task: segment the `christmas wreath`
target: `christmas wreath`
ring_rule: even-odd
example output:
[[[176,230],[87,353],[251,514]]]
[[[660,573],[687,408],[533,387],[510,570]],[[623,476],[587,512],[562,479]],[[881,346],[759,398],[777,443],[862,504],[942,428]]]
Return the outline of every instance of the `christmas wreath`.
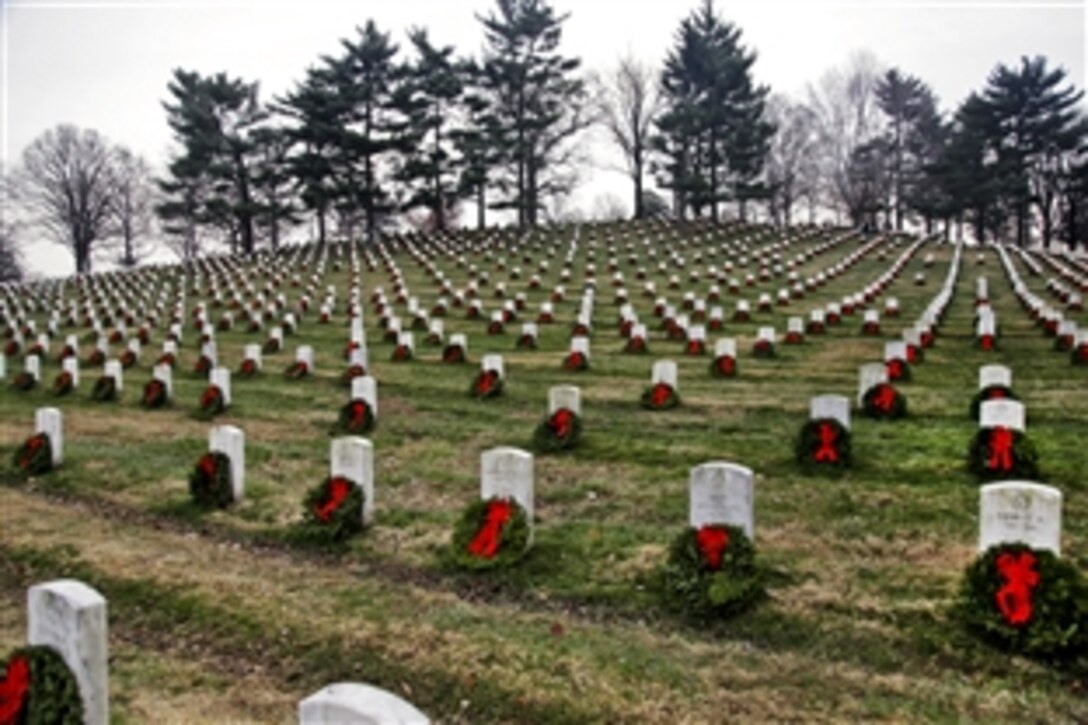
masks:
[[[309,373],[309,368],[306,362],[301,360],[297,360],[286,368],[283,375],[288,379],[297,380],[307,377]]]
[[[887,382],[872,386],[863,396],[862,410],[865,415],[871,418],[899,419],[907,414],[907,402],[904,396]]]
[[[838,420],[830,418],[820,418],[807,421],[801,430],[795,446],[795,455],[798,462],[803,468],[824,467],[845,468],[851,466],[851,433]]]
[[[120,356],[120,362],[123,369],[128,369],[134,366],[137,362],[138,358],[135,352],[131,350],[127,350]]]
[[[728,617],[748,609],[764,596],[763,577],[755,562],[754,546],[742,529],[728,525],[708,525],[698,529],[687,528],[674,540],[661,575],[663,593],[669,606],[697,620],[705,620]]]
[[[971,441],[968,452],[968,466],[971,472],[982,480],[997,480],[1014,479],[1035,480],[1038,476],[1038,456],[1035,446],[1024,433],[1007,427],[981,428]]]
[[[878,322],[864,322],[860,333],[864,336],[880,336],[880,325]]]
[[[648,353],[648,348],[645,339],[641,336],[633,336],[627,339],[624,349],[624,353],[629,354],[644,354]]]
[[[57,359],[59,363],[63,363],[63,361],[69,357],[76,357],[77,353],[73,346],[69,345],[65,345]]]
[[[205,418],[211,418],[223,412],[225,408],[225,402],[222,390],[216,385],[209,385],[201,395],[198,406],[198,413]]]
[[[508,567],[520,560],[527,553],[529,538],[529,523],[524,509],[514,499],[492,498],[487,500],[477,500],[467,507],[453,532],[451,552],[454,561],[460,568],[479,570]]]
[[[982,403],[986,401],[1006,399],[1011,400],[1019,400],[1010,387],[1002,385],[991,385],[980,390],[973,398],[970,406],[969,415],[972,420],[978,420]]]
[[[491,336],[504,334],[505,332],[504,324],[500,321],[491,321],[488,325],[487,330],[487,334]]]
[[[36,387],[37,383],[35,376],[28,372],[20,372],[12,379],[12,386],[16,389],[22,391],[28,391]]]
[[[62,371],[57,376],[54,381],[52,388],[54,394],[58,396],[63,396],[69,394],[73,389],[74,382],[71,373],[67,371]]]
[[[571,372],[586,371],[589,367],[588,359],[584,353],[578,352],[571,352],[564,360],[562,364],[562,368],[567,371]]]
[[[259,371],[259,368],[255,360],[251,358],[245,358],[240,365],[238,373],[239,377],[246,378],[251,378],[256,376]]]
[[[80,725],[83,721],[83,705],[77,680],[58,652],[46,646],[32,646],[17,649],[8,657],[3,678],[0,682],[0,723],[7,725]]]
[[[449,344],[443,349],[442,358],[443,363],[452,364],[460,364],[465,362],[466,358],[463,347],[460,345]]]
[[[577,445],[580,439],[582,430],[582,419],[572,411],[566,408],[560,408],[548,417],[536,428],[533,438],[534,448],[539,452],[548,453],[571,449]]]
[[[772,358],[776,356],[775,347],[773,343],[768,340],[758,340],[755,344],[753,350],[753,355],[758,358]]]
[[[176,366],[176,356],[171,353],[165,353],[159,357],[156,363],[158,365],[167,365],[173,368]]]
[[[213,366],[211,359],[207,356],[201,354],[193,368],[195,374],[202,376],[206,376]]]
[[[705,340],[689,340],[686,346],[685,353],[690,356],[703,356],[706,352]]]
[[[343,359],[346,361],[350,361],[352,352],[355,350],[360,348],[361,346],[359,342],[354,340],[347,343],[343,352]]]
[[[641,403],[644,408],[651,410],[663,410],[675,408],[680,405],[680,397],[677,391],[671,386],[662,382],[660,382],[647,387],[644,391],[641,397]]]
[[[263,346],[262,350],[264,354],[274,354],[279,352],[282,346],[279,340],[275,337],[271,337],[266,340]]]
[[[504,383],[502,378],[496,370],[483,370],[476,377],[470,386],[469,391],[470,396],[479,399],[485,399],[502,396],[503,388]]]
[[[96,380],[91,396],[93,400],[103,402],[113,401],[117,399],[116,381],[113,376],[102,376]]]
[[[1023,543],[1003,543],[990,548],[967,567],[955,611],[967,628],[1003,649],[1026,655],[1046,657],[1082,653],[1088,648],[1088,583],[1074,567],[1048,550],[1035,549]]]
[[[103,351],[99,349],[95,349],[89,356],[85,363],[85,365],[90,367],[103,365],[105,361],[105,355]]]
[[[152,379],[144,387],[142,398],[142,406],[149,409],[155,409],[163,407],[167,401],[167,389],[165,383],[158,379]]]
[[[895,381],[906,382],[910,381],[912,377],[912,373],[908,364],[900,358],[888,360],[885,364],[889,381]]]
[[[993,351],[996,347],[996,341],[995,336],[986,334],[977,338],[976,343],[979,350],[986,351]]]
[[[736,362],[734,358],[728,355],[722,355],[715,358],[711,363],[709,369],[712,376],[716,378],[730,378],[736,376]]]
[[[516,349],[520,349],[533,350],[537,349],[537,340],[536,336],[529,334],[522,334],[518,339],[516,343]]]
[[[219,452],[210,452],[203,455],[198,461],[189,480],[189,489],[194,502],[202,508],[227,508],[234,500],[231,476],[231,462],[226,454]]]
[[[361,486],[347,478],[340,476],[327,478],[308,492],[304,500],[304,515],[303,526],[314,538],[322,538],[333,543],[343,541],[362,531],[364,527],[362,516],[364,501],[364,493]]]
[[[366,370],[362,365],[358,364],[350,365],[342,376],[341,381],[344,385],[351,386],[351,381],[358,377],[362,377],[366,375]]]
[[[394,362],[405,362],[413,360],[413,353],[412,348],[406,345],[398,344],[393,351],[390,359]]]
[[[787,333],[784,339],[784,344],[793,345],[803,344],[804,340],[803,334],[799,332],[793,331]]]
[[[22,446],[16,449],[13,459],[13,465],[20,472],[29,475],[38,475],[47,472],[52,469],[52,448],[50,439],[46,433],[38,433],[25,440]]]
[[[4,352],[5,356],[10,357],[15,357],[19,352],[21,348],[20,344],[16,340],[11,340],[5,345]]]
[[[355,434],[368,432],[374,428],[375,418],[373,411],[366,401],[361,399],[353,399],[340,409],[336,425],[336,431],[341,432]]]
[[[1074,343],[1073,336],[1069,335],[1058,335],[1055,339],[1053,349],[1058,352],[1068,352],[1072,350]]]
[[[1081,366],[1088,365],[1088,344],[1081,344],[1072,351],[1071,356],[1071,361],[1073,365]]]

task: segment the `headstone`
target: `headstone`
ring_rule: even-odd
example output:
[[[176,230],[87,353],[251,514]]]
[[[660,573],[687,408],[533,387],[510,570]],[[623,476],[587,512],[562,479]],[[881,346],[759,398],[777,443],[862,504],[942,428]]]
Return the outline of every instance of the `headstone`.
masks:
[[[751,469],[728,462],[716,461],[702,464],[691,470],[689,484],[689,524],[697,529],[707,525],[733,525],[742,529],[751,539],[754,535],[754,479]]]
[[[172,375],[172,368],[166,364],[160,364],[153,367],[152,378],[162,383],[166,392],[166,400],[173,400]]]
[[[549,389],[548,404],[548,415],[552,415],[561,409],[565,409],[569,410],[577,416],[581,417],[581,397],[580,390],[577,386],[563,385],[558,386],[554,386]]]
[[[757,337],[758,341],[774,344],[776,335],[774,327],[767,326],[759,327]]]
[[[885,343],[884,352],[884,359],[886,363],[894,360],[899,360],[906,361],[908,357],[907,352],[907,344],[902,341],[889,341]]]
[[[676,362],[671,360],[660,360],[655,362],[652,369],[651,384],[665,383],[675,390],[678,390],[678,368]]]
[[[75,356],[66,357],[62,362],[62,370],[70,375],[73,388],[78,388],[80,378],[79,371],[79,359]]]
[[[389,692],[370,685],[345,682],[327,686],[299,703],[298,717],[299,725],[326,725],[334,723],[341,725],[430,725],[428,717],[406,701]]]
[[[980,492],[980,531],[979,550],[983,551],[997,544],[1018,542],[1026,544],[1038,549],[1047,549],[1059,556],[1061,552],[1061,529],[1062,493],[1056,488],[1031,482],[1015,481],[1005,481],[982,486]]]
[[[222,393],[223,403],[224,407],[229,407],[232,401],[231,388],[231,372],[228,368],[222,367],[215,367],[209,373],[209,384],[219,387]]]
[[[232,487],[235,502],[241,501],[244,495],[245,457],[245,440],[243,431],[235,426],[227,425],[220,425],[212,428],[209,434],[209,451],[215,453],[224,453],[231,461]]]
[[[305,363],[310,374],[314,374],[314,352],[312,346],[299,346],[296,351],[296,362]]]
[[[94,589],[76,580],[64,579],[32,586],[28,591],[28,644],[32,646],[47,646],[58,652],[75,677],[83,705],[83,722],[87,725],[107,725],[109,720],[108,653],[108,624],[106,599]]]
[[[590,356],[589,337],[579,336],[571,339],[570,344],[570,352],[575,353],[575,352],[583,354],[588,360]]]
[[[498,447],[484,452],[481,457],[481,497],[485,500],[493,497],[504,498],[514,498],[525,511],[530,531],[530,543],[533,537],[534,499],[534,463],[532,454],[519,449],[507,447]]]
[[[244,359],[253,361],[258,371],[262,368],[262,347],[258,344],[247,344],[244,349]]]
[[[814,397],[810,401],[810,419],[832,419],[838,421],[846,430],[850,430],[850,403],[847,397],[839,395],[823,395]]]
[[[123,390],[123,370],[120,361],[116,360],[106,360],[104,368],[104,377],[111,377],[114,381],[115,388],[118,394]]]
[[[994,385],[1009,388],[1012,386],[1012,373],[1011,369],[1003,365],[984,365],[979,370],[979,391]]]
[[[716,358],[725,356],[735,358],[736,356],[736,340],[732,338],[721,338],[716,341],[715,346],[715,356]]]
[[[336,438],[331,442],[330,459],[330,476],[342,476],[358,484],[364,492],[364,501],[361,513],[364,523],[369,524],[373,521],[374,505],[373,464],[373,447],[370,441],[362,437],[349,436]]]
[[[888,374],[887,367],[881,363],[869,363],[859,367],[859,383],[857,401],[858,406],[862,408],[865,393],[872,388],[878,385],[884,384],[888,382]]]
[[[1020,401],[1006,399],[982,401],[980,408],[980,428],[995,428],[1000,427],[1025,432],[1025,407]]]
[[[378,412],[378,407],[377,386],[376,379],[368,375],[353,378],[351,382],[351,400],[362,400],[366,402],[375,418],[377,418]]]
[[[35,413],[35,433],[44,433],[50,438],[52,464],[55,468],[63,462],[63,415],[60,409],[54,407],[38,408]]]
[[[25,372],[34,377],[34,380],[40,382],[41,372],[41,362],[39,356],[30,356],[24,359],[24,368]]]
[[[483,356],[481,362],[481,372],[494,371],[498,373],[499,378],[504,378],[504,365],[502,356],[497,354],[490,354]]]

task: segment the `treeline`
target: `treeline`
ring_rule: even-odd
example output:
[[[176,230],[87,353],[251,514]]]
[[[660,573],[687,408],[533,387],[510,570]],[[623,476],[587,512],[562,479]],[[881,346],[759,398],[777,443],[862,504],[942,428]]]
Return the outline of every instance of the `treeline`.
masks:
[[[524,230],[546,220],[550,203],[568,196],[588,164],[586,130],[600,124],[623,158],[632,184],[634,216],[745,218],[761,215],[777,224],[790,224],[806,209],[812,222],[830,210],[843,223],[872,228],[972,229],[975,238],[1088,242],[1088,127],[1079,104],[1083,95],[1041,57],[996,67],[983,86],[946,117],[926,82],[863,55],[811,85],[801,100],[773,94],[752,79],[756,53],[743,45],[740,28],[722,18],[709,0],[682,19],[660,67],[625,57],[607,74],[589,73],[561,48],[565,20],[546,0],[496,0],[492,11],[478,17],[484,40],[480,57],[464,57],[423,28],[409,30],[404,46],[370,20],[307,69],[294,87],[277,98],[261,99],[258,83],[223,73],[208,75],[177,68],[169,82],[165,114],[177,145],[163,176],[152,183],[143,163],[135,173],[118,160],[131,155],[89,132],[61,126],[30,146],[10,187],[73,252],[80,272],[88,271],[96,241],[123,238],[120,262],[135,263],[152,208],[167,244],[184,260],[202,254],[209,242],[243,252],[278,244],[302,221],[313,223],[320,243],[330,235],[369,239],[410,219],[413,226],[437,230],[489,223],[488,211],[504,212]],[[0,252],[11,246],[8,230],[0,230]],[[126,207],[135,223],[118,225]],[[476,220],[460,218],[471,205]],[[66,207],[62,199],[88,200]]]

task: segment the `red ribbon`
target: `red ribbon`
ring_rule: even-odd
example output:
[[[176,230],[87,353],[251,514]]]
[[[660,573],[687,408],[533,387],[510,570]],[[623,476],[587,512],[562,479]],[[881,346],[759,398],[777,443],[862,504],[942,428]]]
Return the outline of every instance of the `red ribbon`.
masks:
[[[877,392],[873,398],[873,404],[877,409],[886,413],[891,412],[894,406],[895,400],[895,389],[888,385],[881,385],[877,387]]]
[[[498,371],[488,370],[481,373],[477,379],[476,390],[477,394],[482,396],[488,394],[495,386],[499,379]]]
[[[38,434],[29,438],[26,442],[21,456],[19,460],[19,467],[22,469],[28,469],[37,452],[44,444],[45,440],[43,434]]]
[[[687,351],[689,355],[698,355],[702,354],[703,350],[703,343],[698,340],[693,340],[688,343]]]
[[[733,358],[728,356],[723,356],[719,358],[718,357],[717,366],[718,371],[724,376],[732,376],[735,371],[735,362]]]
[[[362,428],[365,422],[367,407],[366,401],[352,401],[350,409],[349,422],[348,427],[353,430]]]
[[[723,527],[707,525],[700,528],[696,533],[696,542],[705,562],[713,572],[721,569],[721,557],[728,545],[729,537],[728,530]]]
[[[512,506],[508,500],[496,500],[488,503],[484,522],[472,540],[468,545],[467,550],[471,555],[489,559],[494,557],[498,552],[501,539],[501,533],[504,526],[511,518]]]
[[[651,391],[650,398],[650,405],[656,409],[665,405],[673,394],[672,387],[664,383],[657,383]]]
[[[888,375],[891,380],[899,380],[903,375],[903,369],[902,362],[896,358],[887,362],[886,364]]]
[[[822,422],[818,424],[819,446],[814,455],[814,462],[825,462],[836,463],[839,459],[839,455],[835,443],[839,436],[838,432],[835,426],[827,422]]]
[[[565,365],[566,369],[571,370],[579,370],[584,364],[584,355],[579,352],[572,352],[567,358]]]
[[[1003,427],[995,427],[992,432],[990,438],[990,457],[987,465],[990,470],[1010,471],[1013,466],[1013,433],[1011,429]]]
[[[336,477],[329,482],[326,491],[326,498],[324,502],[316,506],[314,512],[318,519],[323,522],[328,522],[335,512],[349,495],[351,491],[351,482],[341,477]]]
[[[988,400],[995,400],[1002,399],[1006,398],[1006,394],[1004,390],[997,387],[993,387],[988,390],[986,398]]]
[[[575,416],[573,412],[565,408],[561,408],[552,415],[547,424],[556,438],[561,439],[566,438],[573,431],[573,424]]]
[[[989,351],[993,349],[993,337],[989,335],[984,335],[980,341],[980,346],[982,350]]]
[[[995,594],[996,604],[1007,623],[1013,626],[1021,626],[1029,622],[1033,613],[1032,590],[1040,583],[1039,573],[1033,570],[1037,560],[1032,553],[1024,551],[1018,554],[1003,553],[998,556],[995,563],[998,573],[1004,580],[1004,584]]]
[[[145,388],[144,403],[147,405],[154,403],[159,397],[165,385],[160,381],[156,379],[151,380]]]
[[[22,656],[17,656],[8,663],[4,679],[0,681],[0,725],[14,725],[21,721],[20,717],[30,688],[30,671],[29,664],[26,658]]]
[[[215,458],[212,454],[207,454],[202,456],[197,465],[201,473],[205,476],[208,481],[214,481],[217,469]]]
[[[219,387],[214,385],[208,387],[202,396],[200,405],[202,410],[208,410],[217,405],[217,401],[221,398],[221,393]]]

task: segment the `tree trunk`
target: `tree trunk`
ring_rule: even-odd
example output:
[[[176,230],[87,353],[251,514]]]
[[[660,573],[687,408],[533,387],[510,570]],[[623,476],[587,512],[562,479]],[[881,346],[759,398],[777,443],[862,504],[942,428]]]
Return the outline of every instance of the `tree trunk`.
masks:
[[[485,183],[481,182],[477,184],[476,196],[477,198],[477,229],[483,231],[486,227],[486,188]]]
[[[634,185],[634,219],[639,220],[644,218],[643,198],[643,170],[642,153],[640,148],[636,147],[634,151],[633,163],[634,169],[633,177]]]

